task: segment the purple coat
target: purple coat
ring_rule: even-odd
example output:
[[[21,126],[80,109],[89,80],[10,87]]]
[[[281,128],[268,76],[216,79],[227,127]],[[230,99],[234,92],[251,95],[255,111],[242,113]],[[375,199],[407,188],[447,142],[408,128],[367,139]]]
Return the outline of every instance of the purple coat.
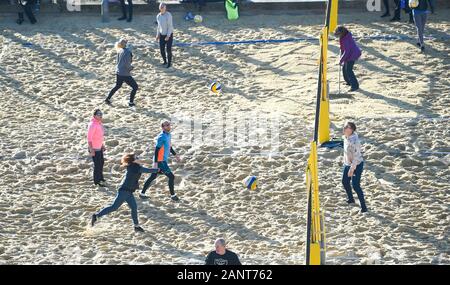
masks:
[[[358,59],[361,55],[361,51],[354,40],[351,33],[349,31],[346,35],[341,38],[340,39],[340,45],[341,55],[340,64],[346,63],[346,62],[350,61],[354,61]]]

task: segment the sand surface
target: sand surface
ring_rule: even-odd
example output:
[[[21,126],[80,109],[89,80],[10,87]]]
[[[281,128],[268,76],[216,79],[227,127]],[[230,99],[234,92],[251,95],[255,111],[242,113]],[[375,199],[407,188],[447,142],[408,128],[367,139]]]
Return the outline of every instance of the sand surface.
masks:
[[[216,238],[223,235],[244,264],[304,264],[306,204],[304,173],[313,128],[317,82],[318,41],[301,41],[275,44],[221,45],[174,47],[173,69],[160,68],[159,50],[154,42],[155,27],[153,15],[137,15],[131,24],[114,21],[102,24],[98,16],[49,14],[33,26],[2,22],[0,26],[0,200],[0,264],[201,264]],[[427,49],[425,55],[417,52],[414,27],[404,22],[393,24],[381,21],[377,13],[343,12],[339,19],[357,36],[384,35],[406,35],[410,40],[386,41],[360,38],[363,55],[355,69],[362,90],[348,94],[347,87],[341,83],[341,96],[336,95],[338,88],[337,41],[331,41],[329,57],[330,105],[333,136],[339,136],[344,120],[355,120],[361,138],[366,162],[362,183],[370,213],[360,215],[358,205],[348,206],[341,182],[342,150],[320,151],[319,174],[321,203],[325,213],[327,236],[327,264],[449,264],[450,146],[449,22],[447,10],[431,17],[426,29]],[[257,147],[230,143],[190,144],[177,139],[177,125],[174,130],[173,144],[185,159],[182,163],[170,162],[176,176],[176,190],[182,202],[174,203],[169,199],[166,178],[161,177],[149,191],[150,201],[138,200],[140,223],[147,231],[143,234],[134,234],[127,206],[104,218],[92,229],[89,224],[91,214],[112,201],[123,173],[118,164],[122,153],[136,150],[149,164],[160,120],[177,114],[201,118],[205,131],[214,131],[214,115],[221,114],[227,118],[239,117],[249,122],[257,115],[279,122],[279,147],[270,155],[258,153],[271,146],[269,140]],[[237,22],[227,22],[220,13],[203,13],[204,21],[201,25],[183,21],[183,13],[174,13],[176,43],[317,37],[325,16],[306,13],[283,15],[266,11],[264,15],[245,15]],[[101,103],[114,84],[115,53],[111,45],[124,35],[134,46],[134,76],[140,87],[136,99],[137,107],[131,110],[127,105],[129,87],[123,87],[113,98],[113,108]],[[104,111],[107,153],[104,171],[109,188],[97,188],[92,185],[92,163],[86,152],[86,127],[96,106]],[[257,175],[261,186],[255,191],[246,190],[240,181],[248,175]],[[208,91],[208,84],[217,79],[225,86],[219,96]],[[264,126],[258,125],[258,131],[264,132]]]

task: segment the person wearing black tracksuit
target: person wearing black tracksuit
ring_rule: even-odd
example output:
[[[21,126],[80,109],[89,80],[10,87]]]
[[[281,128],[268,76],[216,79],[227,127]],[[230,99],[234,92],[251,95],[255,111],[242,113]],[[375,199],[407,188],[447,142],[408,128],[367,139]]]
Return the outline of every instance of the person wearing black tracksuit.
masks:
[[[122,17],[118,18],[118,20],[127,20],[127,22],[131,22],[132,21],[133,9],[133,5],[132,0],[127,0],[128,4],[128,18],[127,15],[127,11],[125,3],[125,0],[120,0],[121,7],[122,11]]]
[[[390,13],[389,0],[383,0],[383,4],[385,8],[385,13],[381,16],[382,18],[385,17],[390,16]]]
[[[402,0],[394,0],[395,5],[394,16],[390,21],[392,22],[396,21],[400,21],[401,18],[400,17],[402,6]],[[405,5],[404,9],[405,13],[409,14],[409,23],[414,23],[412,12],[413,11],[409,8],[408,1],[409,0],[404,0]]]
[[[18,20],[16,21],[19,25],[23,23],[24,21],[24,13],[26,14],[31,24],[35,24],[37,21],[33,13],[33,10],[35,6],[36,2],[35,0],[17,0],[18,18]]]

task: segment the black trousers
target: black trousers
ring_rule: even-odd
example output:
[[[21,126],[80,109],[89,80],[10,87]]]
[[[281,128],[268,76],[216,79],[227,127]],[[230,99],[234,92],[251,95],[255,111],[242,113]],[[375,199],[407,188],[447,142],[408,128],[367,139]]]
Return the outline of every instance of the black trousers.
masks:
[[[132,20],[133,10],[133,5],[132,0],[127,0],[128,4],[128,20],[130,21]],[[122,13],[124,18],[127,18],[127,14],[126,10],[125,0],[120,0],[121,7],[122,9]]]
[[[172,59],[172,50],[173,38],[173,34],[172,34],[167,42],[165,39],[167,35],[160,35],[160,39],[159,42],[161,55],[165,63],[167,62],[170,66],[171,65]],[[166,55],[166,49],[167,51],[167,58]]]
[[[400,21],[401,9],[401,0],[394,0],[395,5],[394,18],[395,19],[399,19]],[[406,3],[405,6],[405,13],[408,13],[409,15],[409,21],[412,22],[413,22],[413,18],[412,11],[409,7],[408,3]]]
[[[94,168],[93,177],[94,183],[98,183],[104,180],[103,173],[104,160],[103,151],[95,151],[95,155],[92,157],[94,164]]]
[[[33,10],[35,6],[35,0],[30,0],[24,5],[19,1],[20,5],[27,16],[29,20],[32,24],[36,23],[37,21],[33,13]],[[23,21],[24,19],[24,13],[22,12],[18,12],[18,14],[19,20]]]
[[[383,0],[383,4],[385,8],[385,13],[388,14],[390,13],[389,0]]]
[[[169,190],[171,195],[175,195],[174,186],[174,181],[175,177],[173,173],[171,172],[167,173],[163,173],[169,178],[168,182]],[[150,177],[145,181],[143,188],[142,193],[145,193],[150,186],[153,181],[157,178],[158,174],[159,173],[152,173]]]
[[[136,82],[133,78],[132,76],[126,76],[116,75],[116,84],[110,92],[107,98],[107,100],[110,100],[111,98],[117,90],[121,88],[124,82],[131,87],[132,87],[132,90],[130,94],[130,102],[134,102],[134,99],[138,89],[138,86]]]

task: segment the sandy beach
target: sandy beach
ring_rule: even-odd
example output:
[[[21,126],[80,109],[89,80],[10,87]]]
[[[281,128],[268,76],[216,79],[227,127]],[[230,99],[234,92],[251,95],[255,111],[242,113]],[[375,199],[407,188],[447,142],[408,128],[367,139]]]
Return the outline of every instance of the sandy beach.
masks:
[[[4,21],[0,23],[0,202],[0,264],[202,264],[215,238],[223,236],[244,264],[304,264],[306,211],[305,168],[314,125],[319,41],[296,41],[281,43],[176,46],[181,43],[299,38],[317,38],[325,15],[296,11],[286,13],[267,11],[260,14],[244,15],[236,22],[227,22],[222,13],[204,12],[202,25],[184,21],[182,12],[174,12],[175,38],[173,69],[162,68],[155,36],[154,15],[136,15],[132,23],[117,22],[101,23],[98,15],[88,14],[40,16],[38,25],[21,25]],[[364,54],[354,68],[362,89],[349,94],[344,84],[338,96],[338,40],[330,40],[329,69],[332,136],[339,137],[345,120],[353,120],[357,124],[366,162],[361,184],[366,196],[369,213],[360,214],[358,204],[349,207],[341,181],[342,153],[340,149],[319,151],[319,174],[321,205],[325,212],[328,264],[450,264],[449,236],[450,232],[450,96],[450,35],[449,10],[431,16],[425,32],[427,49],[424,54],[417,53],[415,26],[404,21],[393,24],[379,18],[379,13],[340,11],[339,21],[352,31]],[[266,145],[245,147],[225,145],[177,142],[177,124],[173,132],[173,143],[185,161],[170,163],[176,177],[175,189],[181,199],[180,204],[170,201],[166,177],[160,177],[148,192],[149,200],[138,200],[139,220],[146,233],[134,234],[128,206],[124,205],[116,212],[101,219],[93,229],[89,224],[91,214],[112,202],[124,171],[119,166],[120,156],[126,151],[135,151],[150,165],[160,121],[176,114],[202,117],[207,131],[214,113],[229,117],[251,118],[253,113],[276,118],[279,123],[279,145],[275,153],[260,153]],[[133,46],[133,74],[139,86],[135,110],[127,106],[130,88],[124,87],[113,96],[113,106],[104,105],[103,100],[114,84],[115,52],[111,45],[124,36]],[[92,162],[87,153],[86,130],[93,111],[97,106],[103,110],[106,130],[105,176],[109,188],[96,188],[92,182]],[[260,185],[256,191],[245,190],[241,180],[249,175],[257,175]],[[223,84],[222,94],[212,94],[207,87],[215,79]],[[375,35],[402,35],[405,39],[387,41],[369,38]]]

